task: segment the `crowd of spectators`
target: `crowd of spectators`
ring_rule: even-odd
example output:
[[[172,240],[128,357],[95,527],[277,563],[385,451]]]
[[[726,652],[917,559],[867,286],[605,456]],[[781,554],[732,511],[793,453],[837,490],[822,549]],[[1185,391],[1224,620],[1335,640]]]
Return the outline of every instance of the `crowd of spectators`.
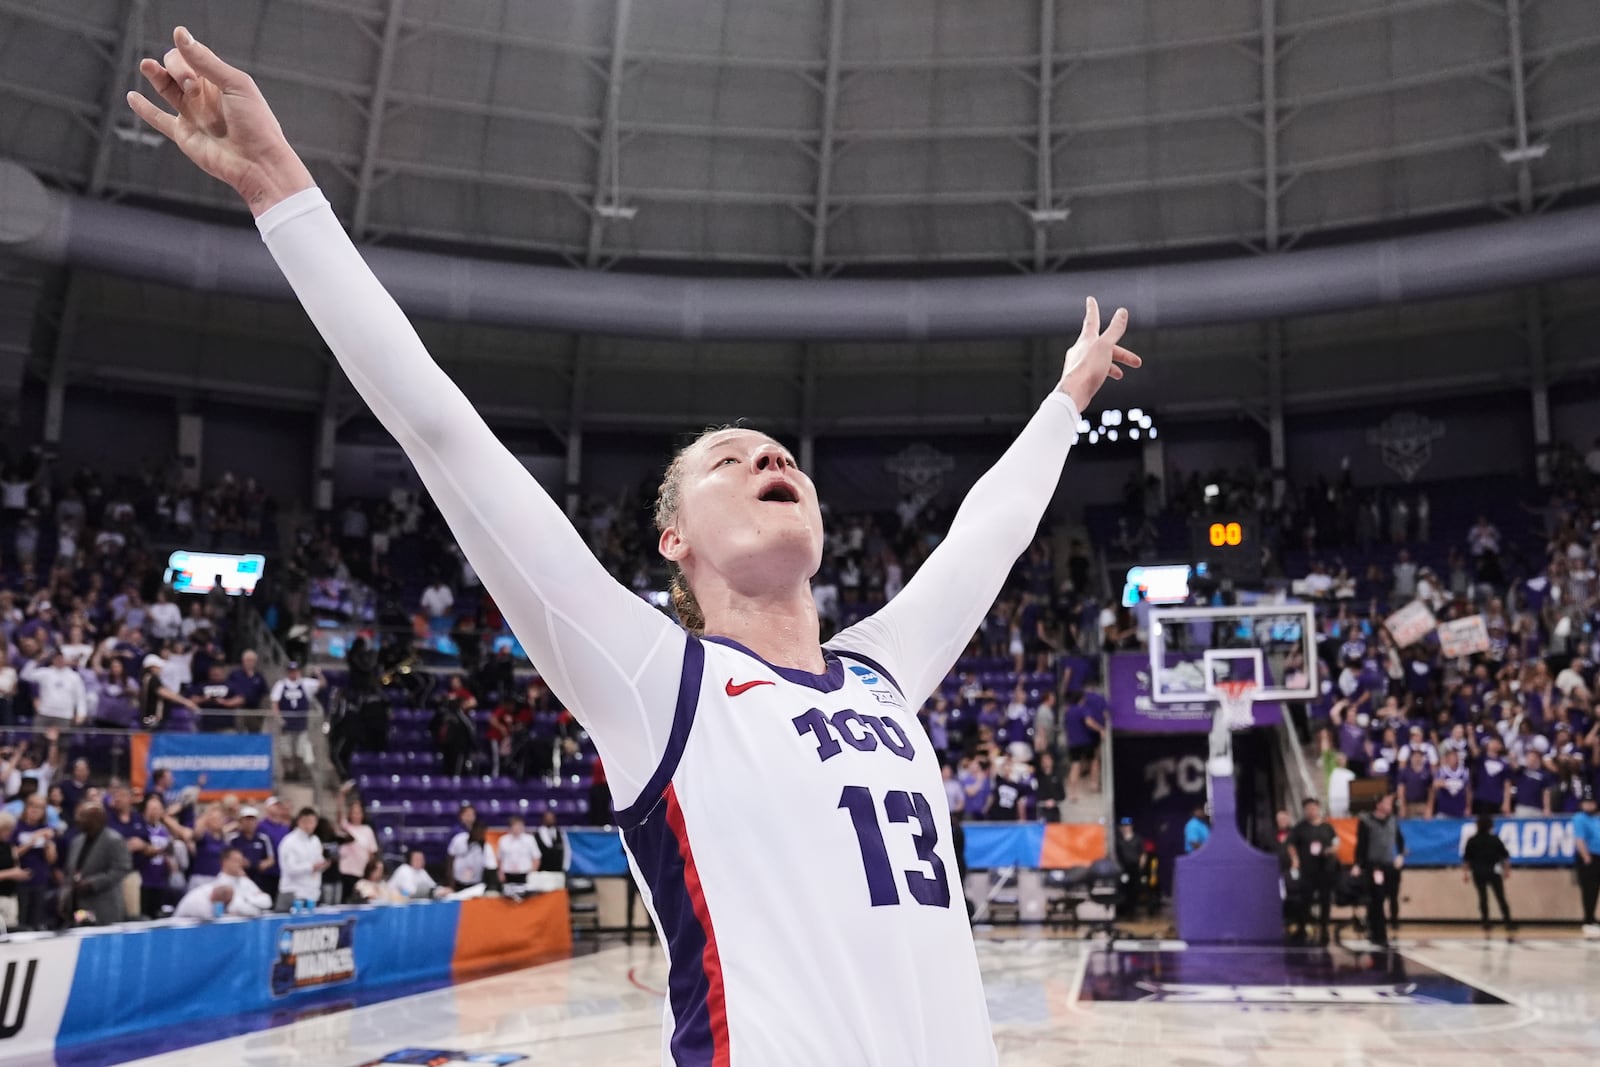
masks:
[[[1591,477],[1578,477],[1558,486],[1536,532],[1543,542],[1543,560],[1537,567],[1504,566],[1502,531],[1482,516],[1448,552],[1450,570],[1442,577],[1401,549],[1385,572],[1374,563],[1365,589],[1346,596],[1339,583],[1321,579],[1328,568],[1314,564],[1303,592],[1326,604],[1320,645],[1328,681],[1327,696],[1312,709],[1323,766],[1334,783],[1333,804],[1339,808],[1350,779],[1379,778],[1395,791],[1402,813],[1410,817],[1561,813],[1578,811],[1583,793],[1596,787],[1596,768],[1600,766],[1600,725],[1594,716],[1600,589],[1595,580],[1600,484]],[[1468,656],[1446,657],[1435,634],[1400,648],[1384,624],[1385,614],[1420,601],[1440,623],[1481,616],[1487,647]]]

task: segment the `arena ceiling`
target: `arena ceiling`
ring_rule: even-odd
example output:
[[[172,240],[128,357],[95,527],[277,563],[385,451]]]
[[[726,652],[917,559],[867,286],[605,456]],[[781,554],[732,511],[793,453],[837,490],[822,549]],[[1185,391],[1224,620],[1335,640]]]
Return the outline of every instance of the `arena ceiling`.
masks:
[[[691,264],[701,269],[774,269],[809,275],[954,266],[1046,271],[1128,253],[1267,250],[1406,225],[1546,209],[1600,184],[1600,7],[1591,0],[1151,0],[1111,3],[1029,0],[231,0],[0,0],[0,139],[7,155],[67,186],[117,196],[232,209],[232,196],[136,129],[119,104],[140,55],[160,55],[178,21],[254,75],[340,213],[364,240],[437,243],[556,257],[581,266]]]
[[[0,152],[67,192],[245,224],[237,200],[136,124],[121,103],[141,55],[161,55],[177,22],[254,74],[338,212],[360,241],[603,270],[810,278],[1031,273],[1271,254],[1401,233],[1561,211],[1600,194],[1600,4],[1589,0],[1117,0],[148,0],[0,0]],[[424,336],[466,388],[505,418],[558,427],[667,425],[744,413],[776,426],[848,429],[1014,424],[1058,371],[1063,338],[933,345],[799,344],[695,345],[423,323]],[[1268,412],[1276,397],[1291,410],[1426,392],[1527,387],[1599,370],[1600,280],[1576,280],[1420,305],[1146,333],[1139,346],[1159,358],[1126,395],[1174,413]],[[33,373],[78,382],[199,390],[318,407],[333,393],[324,356],[298,314],[252,301],[73,271],[74,286],[43,285],[56,333]],[[240,350],[279,356],[248,363],[216,358]]]

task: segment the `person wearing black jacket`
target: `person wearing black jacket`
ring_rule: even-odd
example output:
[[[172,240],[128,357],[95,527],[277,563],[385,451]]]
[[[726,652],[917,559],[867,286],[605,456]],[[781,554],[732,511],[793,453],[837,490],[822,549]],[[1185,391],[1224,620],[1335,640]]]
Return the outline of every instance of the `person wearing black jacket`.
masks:
[[[1495,833],[1493,817],[1487,814],[1477,816],[1477,833],[1467,840],[1463,848],[1463,880],[1471,880],[1476,890],[1482,926],[1486,932],[1491,928],[1487,895],[1492,890],[1507,929],[1513,929],[1513,924],[1504,890],[1504,882],[1509,879],[1510,872],[1509,853],[1505,845]]]
[[[1136,912],[1142,897],[1146,879],[1147,865],[1145,842],[1135,831],[1131,819],[1125,817],[1120,820],[1118,832],[1113,842],[1113,856],[1120,870],[1124,896],[1123,904],[1131,915]]]
[[[1399,821],[1394,815],[1394,794],[1385,794],[1379,800],[1373,811],[1362,815],[1359,820],[1355,859],[1351,874],[1358,878],[1366,871],[1365,887],[1367,891],[1367,937],[1372,944],[1383,949],[1389,948],[1384,911],[1388,901],[1392,923],[1398,925],[1398,901],[1399,873],[1404,864],[1405,844]]]
[[[1297,938],[1307,938],[1313,902],[1317,905],[1320,945],[1328,946],[1332,896],[1339,869],[1337,832],[1323,818],[1320,804],[1316,798],[1307,798],[1303,803],[1303,818],[1290,832],[1288,844],[1291,867],[1289,878],[1298,888],[1302,905],[1297,914]]]

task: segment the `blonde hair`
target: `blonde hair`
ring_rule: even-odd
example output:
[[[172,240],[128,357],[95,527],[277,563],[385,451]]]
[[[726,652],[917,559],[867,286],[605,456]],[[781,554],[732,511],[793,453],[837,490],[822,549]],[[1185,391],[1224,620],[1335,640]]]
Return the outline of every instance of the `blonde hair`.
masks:
[[[654,521],[659,534],[676,522],[680,504],[681,484],[686,456],[701,442],[712,435],[728,430],[746,428],[731,424],[705,428],[675,453],[665,470],[658,491],[654,512]],[[675,562],[669,561],[669,593],[673,609],[685,629],[697,635],[703,633],[705,626],[703,611],[689,586],[682,568]]]

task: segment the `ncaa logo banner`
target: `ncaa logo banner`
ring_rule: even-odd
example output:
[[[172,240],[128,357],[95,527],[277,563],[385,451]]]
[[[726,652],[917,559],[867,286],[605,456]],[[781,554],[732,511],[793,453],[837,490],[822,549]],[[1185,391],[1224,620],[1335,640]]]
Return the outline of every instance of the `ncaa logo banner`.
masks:
[[[271,991],[276,998],[301,990],[322,987],[355,980],[356,968],[354,947],[356,920],[351,918],[336,922],[326,922],[309,925],[286,925],[278,932],[277,957],[271,968]]]
[[[51,1062],[60,1026],[72,987],[81,938],[76,936],[35,935],[21,934],[12,936],[0,958],[0,1059],[8,1062],[17,1057],[45,1057],[45,1062]]]

